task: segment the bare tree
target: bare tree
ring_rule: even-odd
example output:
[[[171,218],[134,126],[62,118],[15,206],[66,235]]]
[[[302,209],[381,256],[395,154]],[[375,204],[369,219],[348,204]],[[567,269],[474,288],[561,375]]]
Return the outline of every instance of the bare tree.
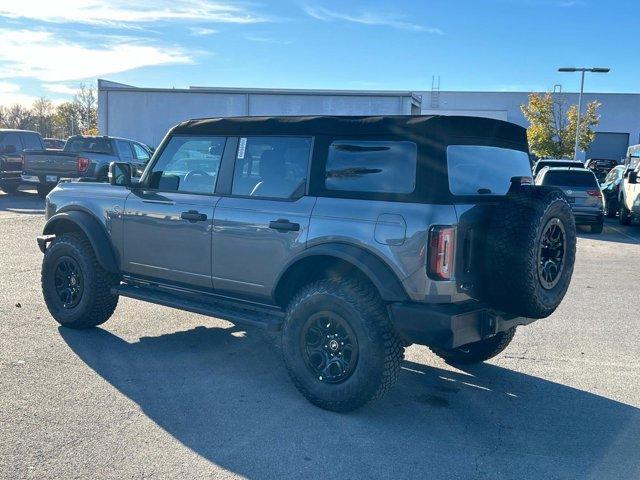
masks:
[[[0,105],[0,128],[6,128],[6,109],[4,106]]]
[[[74,98],[74,103],[78,111],[79,117],[79,128],[82,133],[87,134],[97,134],[97,98],[95,88],[88,87],[82,82]]]
[[[37,131],[44,137],[51,137],[53,133],[53,106],[52,101],[44,97],[42,97],[34,102],[31,110],[35,123]]]
[[[30,110],[19,104],[15,104],[6,110],[6,119],[5,121],[7,128],[24,129],[33,129],[35,126],[34,118]]]

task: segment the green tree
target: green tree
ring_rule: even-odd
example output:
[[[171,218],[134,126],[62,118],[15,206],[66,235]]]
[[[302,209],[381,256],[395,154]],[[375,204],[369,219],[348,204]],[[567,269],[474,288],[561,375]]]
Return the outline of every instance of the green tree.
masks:
[[[80,133],[79,126],[79,112],[75,103],[73,102],[63,102],[56,107],[52,119],[52,135],[57,138],[65,139],[72,135]]]
[[[560,95],[548,93],[544,94],[530,93],[527,105],[521,105],[521,109],[530,124],[527,133],[530,149],[534,154],[541,158],[572,158],[574,153],[577,118],[577,106],[573,105],[567,108],[564,98]],[[602,105],[597,101],[591,101],[587,106],[580,119],[580,127],[579,148],[584,151],[589,148],[595,137],[593,129],[599,122],[598,108]]]

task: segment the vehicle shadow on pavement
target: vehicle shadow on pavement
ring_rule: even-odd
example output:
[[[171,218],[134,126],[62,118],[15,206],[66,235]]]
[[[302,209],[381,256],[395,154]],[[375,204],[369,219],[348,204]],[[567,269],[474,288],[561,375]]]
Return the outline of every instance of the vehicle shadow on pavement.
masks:
[[[44,214],[44,201],[34,192],[25,192],[20,190],[12,194],[0,194],[0,211],[21,214],[36,214],[40,215]]]
[[[400,478],[413,477],[450,478],[639,478],[640,409],[599,396],[487,363],[463,370],[449,370],[406,361],[397,386],[383,399],[348,415],[323,411],[308,403],[290,383],[278,351],[267,345],[259,331],[200,327],[189,330],[128,342],[103,329],[76,331],[60,328],[61,337],[86,364],[139,407],[152,420],[187,447],[217,465],[248,478],[320,477],[325,478]]]
[[[609,242],[627,244],[640,244],[640,228],[635,222],[631,225],[627,226],[620,225],[617,220],[606,219],[605,223],[605,227],[602,233],[591,233],[586,227],[578,226],[577,229],[577,236],[580,238],[594,240],[604,242]]]

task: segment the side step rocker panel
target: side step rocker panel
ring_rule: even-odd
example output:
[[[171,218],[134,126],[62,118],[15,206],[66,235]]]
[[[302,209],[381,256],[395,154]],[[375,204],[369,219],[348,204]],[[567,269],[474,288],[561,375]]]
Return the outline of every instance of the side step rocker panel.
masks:
[[[121,284],[117,287],[112,288],[112,293],[122,296],[191,312],[221,319],[237,324],[246,325],[272,331],[277,331],[281,330],[284,317],[284,313],[280,311],[270,311],[256,307],[242,305],[238,306],[228,301],[200,301],[182,297],[153,288]]]

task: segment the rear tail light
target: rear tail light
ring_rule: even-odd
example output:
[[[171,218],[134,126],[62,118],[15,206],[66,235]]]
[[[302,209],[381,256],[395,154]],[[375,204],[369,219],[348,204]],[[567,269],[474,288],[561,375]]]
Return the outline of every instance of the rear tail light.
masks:
[[[455,229],[450,226],[435,226],[430,230],[429,243],[428,276],[436,280],[450,280],[452,277],[455,246]]]
[[[601,190],[597,189],[599,190],[588,190],[587,193],[589,196],[596,197],[602,197],[602,195]]]
[[[90,159],[83,157],[78,157],[77,162],[78,171],[81,172],[86,172],[89,167],[90,163]]]

